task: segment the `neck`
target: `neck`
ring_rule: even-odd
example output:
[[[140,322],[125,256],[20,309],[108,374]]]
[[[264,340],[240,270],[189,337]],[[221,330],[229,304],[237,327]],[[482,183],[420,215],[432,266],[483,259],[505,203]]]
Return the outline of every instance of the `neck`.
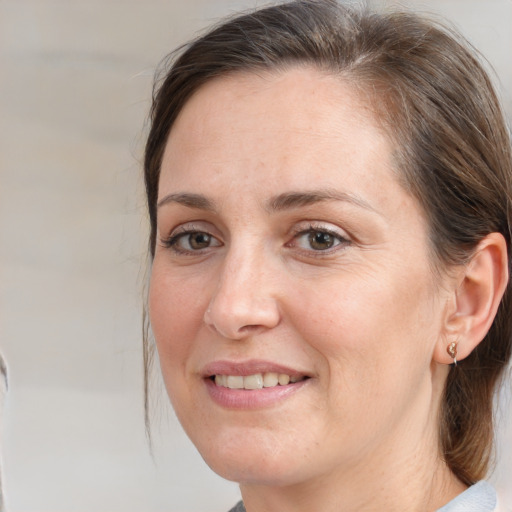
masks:
[[[414,512],[434,512],[465,490],[465,486],[459,481],[440,459],[428,461],[419,451],[399,463],[384,467],[375,464],[375,460],[365,461],[348,472],[332,472],[309,481],[289,486],[280,487],[244,485],[240,486],[247,512],[298,512],[316,510],[324,512],[374,512],[386,510]]]

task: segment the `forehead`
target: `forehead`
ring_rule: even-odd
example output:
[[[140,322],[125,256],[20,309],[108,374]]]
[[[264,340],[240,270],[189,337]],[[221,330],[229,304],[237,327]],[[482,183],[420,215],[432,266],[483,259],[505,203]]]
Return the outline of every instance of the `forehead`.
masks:
[[[279,71],[244,72],[234,73],[211,80],[197,90],[185,104],[172,127],[169,139],[171,144],[177,132],[187,132],[187,141],[180,140],[180,145],[184,142],[197,143],[197,140],[190,139],[191,135],[203,136],[210,135],[217,127],[219,136],[230,130],[237,133],[240,128],[250,130],[256,136],[263,124],[266,130],[275,130],[279,133],[287,133],[295,128],[295,139],[299,134],[311,136],[334,136],[352,128],[356,124],[362,127],[366,125],[377,129],[377,124],[366,100],[360,97],[353,85],[339,76],[311,67],[301,66]],[[343,115],[351,117],[350,127],[343,123]],[[340,122],[333,124],[337,116]]]
[[[185,105],[173,126],[166,147],[162,164],[160,194],[198,188],[207,189],[215,183],[224,181],[229,188],[240,186],[255,193],[264,185],[273,184],[275,193],[285,192],[290,188],[301,189],[316,185],[333,188],[365,187],[376,193],[393,177],[391,144],[380,128],[370,109],[353,85],[341,78],[313,68],[298,67],[274,73],[239,73],[215,79],[202,86]]]

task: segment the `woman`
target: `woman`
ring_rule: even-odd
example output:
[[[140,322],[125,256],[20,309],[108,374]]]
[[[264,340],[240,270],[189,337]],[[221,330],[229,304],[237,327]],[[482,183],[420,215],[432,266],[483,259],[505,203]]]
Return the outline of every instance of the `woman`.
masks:
[[[496,510],[496,494],[485,481],[492,445],[492,397],[511,352],[510,286],[511,148],[502,113],[487,75],[467,47],[442,27],[409,13],[380,14],[348,8],[326,0],[292,2],[229,20],[186,47],[167,70],[156,89],[145,157],[145,176],[151,229],[150,242],[152,264],[148,311],[166,387],[179,420],[207,463],[221,476],[239,483],[247,512],[302,510],[373,511]],[[146,363],[152,358],[146,344]]]

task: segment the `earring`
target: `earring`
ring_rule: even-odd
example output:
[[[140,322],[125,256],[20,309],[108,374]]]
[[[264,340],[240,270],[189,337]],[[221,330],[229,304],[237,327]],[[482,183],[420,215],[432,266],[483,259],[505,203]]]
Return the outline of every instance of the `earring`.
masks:
[[[457,342],[452,342],[448,345],[447,349],[447,353],[453,358],[453,362],[456,367],[457,365],[457,358],[456,360],[457,352]]]

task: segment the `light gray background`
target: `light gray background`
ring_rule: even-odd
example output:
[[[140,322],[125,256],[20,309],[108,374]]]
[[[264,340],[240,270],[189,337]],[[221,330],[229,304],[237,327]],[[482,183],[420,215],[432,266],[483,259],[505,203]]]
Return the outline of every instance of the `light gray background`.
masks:
[[[140,158],[154,66],[167,52],[218,17],[257,2],[246,0],[87,0],[0,0],[0,344],[10,368],[10,388],[3,420],[3,458],[7,503],[11,512],[157,512],[226,511],[238,498],[236,485],[222,481],[205,466],[177,424],[164,396],[160,397],[162,420],[156,418],[155,459],[150,458],[144,436],[141,375],[141,299],[145,276],[145,216],[140,174]],[[501,82],[499,86],[510,116],[512,109],[512,0],[403,2],[447,15],[493,63]],[[500,461],[494,478],[504,499],[510,503],[512,474],[511,408],[503,396],[500,426]]]

